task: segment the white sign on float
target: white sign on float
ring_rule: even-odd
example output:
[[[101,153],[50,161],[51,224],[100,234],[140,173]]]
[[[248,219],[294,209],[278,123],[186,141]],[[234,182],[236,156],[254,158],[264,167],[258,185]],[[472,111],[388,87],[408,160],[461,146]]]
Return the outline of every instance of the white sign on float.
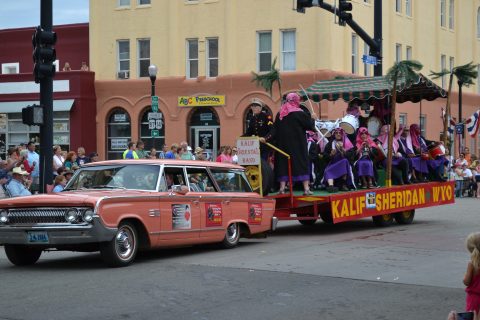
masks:
[[[259,165],[261,157],[260,156],[260,145],[258,137],[244,137],[246,138],[241,138],[237,140],[237,146],[238,164],[244,166],[255,165]]]

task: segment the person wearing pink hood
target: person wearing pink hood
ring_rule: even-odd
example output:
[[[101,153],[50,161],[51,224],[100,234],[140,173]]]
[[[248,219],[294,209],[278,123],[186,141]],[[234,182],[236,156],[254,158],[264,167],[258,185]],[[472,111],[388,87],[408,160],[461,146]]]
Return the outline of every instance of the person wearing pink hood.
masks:
[[[293,182],[302,182],[305,195],[312,195],[309,187],[310,175],[307,146],[306,131],[310,130],[315,131],[314,119],[317,118],[315,114],[308,115],[300,107],[300,96],[296,93],[290,93],[286,96],[286,100],[276,117],[272,128],[270,132],[265,138],[266,141],[272,142],[280,149],[290,155],[292,167],[292,178]],[[282,194],[285,192],[286,183],[289,179],[288,170],[288,162],[287,158],[278,153],[275,156],[275,163],[274,168],[276,180],[280,183],[279,193]]]
[[[355,161],[354,166],[362,188],[374,188],[375,177],[373,161],[374,157],[374,152],[376,152],[377,146],[370,136],[366,127],[360,127],[357,132],[356,143],[355,150],[356,148],[356,155],[357,161]]]

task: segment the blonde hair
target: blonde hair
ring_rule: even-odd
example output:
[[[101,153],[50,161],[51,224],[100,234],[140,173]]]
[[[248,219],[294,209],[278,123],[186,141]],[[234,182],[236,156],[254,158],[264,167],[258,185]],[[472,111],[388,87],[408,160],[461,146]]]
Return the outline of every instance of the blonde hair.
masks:
[[[475,272],[479,270],[480,268],[480,232],[474,232],[476,233],[471,233],[466,239],[466,245],[467,249],[471,254],[471,261]]]

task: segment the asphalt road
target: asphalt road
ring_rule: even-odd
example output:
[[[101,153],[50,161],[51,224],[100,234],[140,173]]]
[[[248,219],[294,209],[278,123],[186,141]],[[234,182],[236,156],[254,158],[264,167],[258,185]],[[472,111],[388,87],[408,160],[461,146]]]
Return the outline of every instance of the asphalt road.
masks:
[[[375,228],[370,219],[330,226],[320,222],[311,227],[302,226],[295,222],[281,222],[277,231],[266,239],[243,240],[237,249],[221,250],[208,246],[155,251],[142,254],[131,267],[117,269],[105,268],[98,254],[59,252],[44,253],[36,265],[28,267],[13,267],[0,250],[0,319],[204,319],[400,319],[446,319],[449,309],[463,310],[465,298],[462,281],[468,259],[464,244],[465,235],[479,229],[480,199],[459,199],[454,205],[418,210],[413,225]]]

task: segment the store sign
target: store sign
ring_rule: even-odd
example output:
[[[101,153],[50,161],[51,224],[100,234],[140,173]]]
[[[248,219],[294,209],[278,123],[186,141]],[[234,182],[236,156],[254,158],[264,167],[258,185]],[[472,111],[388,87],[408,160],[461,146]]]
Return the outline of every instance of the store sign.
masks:
[[[334,222],[335,223],[358,219],[363,217],[367,217],[384,214],[396,213],[421,208],[441,205],[445,204],[454,203],[454,181],[451,182],[420,184],[391,188],[378,189],[375,191],[364,191],[344,193],[331,196],[331,210]]]
[[[178,97],[178,106],[183,107],[209,106],[221,106],[225,105],[225,96],[223,95],[216,95],[214,96],[199,96],[195,97],[189,96],[182,96]]]
[[[111,144],[110,146],[111,150],[124,150],[128,148],[128,139],[124,138],[117,138],[109,140]]]
[[[127,122],[127,118],[126,114],[122,114],[116,113],[118,114],[114,114],[114,122]]]
[[[200,113],[200,121],[212,121],[213,119],[213,114],[211,113]]]
[[[238,164],[246,166],[253,165],[260,165],[260,148],[258,136],[254,138],[250,137],[246,137],[244,138],[239,138],[237,141],[237,146]]]

